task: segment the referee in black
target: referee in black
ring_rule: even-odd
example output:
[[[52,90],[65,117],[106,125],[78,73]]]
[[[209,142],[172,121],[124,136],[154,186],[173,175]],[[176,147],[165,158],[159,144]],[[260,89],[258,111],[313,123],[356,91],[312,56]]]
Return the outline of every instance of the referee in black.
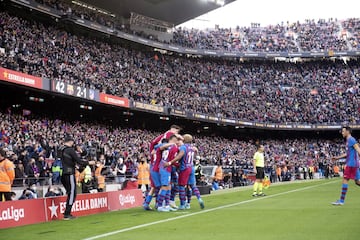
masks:
[[[63,185],[66,190],[67,195],[66,208],[64,214],[64,220],[74,219],[75,217],[71,215],[72,206],[75,201],[76,197],[76,185],[75,172],[76,164],[79,165],[80,169],[85,167],[87,165],[93,163],[80,159],[74,148],[74,140],[72,136],[66,134],[64,141],[64,145],[59,150],[60,153],[59,156],[61,160],[63,168],[61,179]]]

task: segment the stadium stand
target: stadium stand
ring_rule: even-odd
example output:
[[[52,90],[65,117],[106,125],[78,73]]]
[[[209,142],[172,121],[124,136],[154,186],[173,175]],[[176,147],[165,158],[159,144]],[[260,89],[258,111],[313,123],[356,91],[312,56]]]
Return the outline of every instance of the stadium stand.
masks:
[[[233,51],[277,52],[327,51],[336,51],[355,50],[359,49],[359,19],[354,19],[340,20],[331,18],[327,20],[323,19],[316,20],[312,19],[308,19],[303,23],[297,22],[293,23],[287,22],[283,22],[280,24],[262,27],[258,26],[229,28],[219,28],[202,30],[194,29],[186,29],[178,28],[174,29],[174,39],[170,42],[165,42],[190,48]],[[155,36],[131,30],[128,24],[124,24],[124,21],[115,16],[102,14],[96,11],[82,7],[71,2],[64,1],[44,0],[36,0],[40,3],[57,10],[70,17],[74,16],[94,22],[107,27],[151,39],[152,40],[157,40]]]
[[[360,49],[360,19],[352,18],[354,19],[349,19],[343,22],[343,26],[350,36],[349,37],[349,42],[353,48],[357,50]]]
[[[120,158],[130,165],[134,165],[145,156],[149,158],[148,142],[161,133],[141,129],[121,128],[113,128],[99,123],[69,122],[57,119],[52,119],[35,116],[23,116],[19,114],[1,112],[0,116],[3,120],[0,125],[0,146],[7,149],[9,157],[16,164],[16,178],[14,182],[16,186],[31,185],[38,182],[42,184],[48,183],[46,179],[51,178],[51,169],[53,162],[57,157],[57,150],[62,144],[65,133],[72,133],[78,145],[87,150],[91,159],[101,159],[106,166],[111,166]],[[319,164],[326,164],[330,156],[339,155],[342,142],[338,140],[287,139],[283,140],[275,140],[271,139],[266,141],[267,166],[274,169],[279,166],[286,167],[294,174],[298,166],[319,166]],[[231,140],[220,137],[209,137],[197,135],[195,139],[195,144],[199,149],[202,165],[216,165],[219,161],[223,167],[237,166],[244,170],[252,169],[251,161],[255,148],[254,140]],[[27,174],[27,169],[31,161],[35,161],[39,176],[35,178]]]
[[[0,46],[5,49],[6,54],[0,54],[0,63],[3,67],[54,80],[59,80],[78,85],[91,87],[113,95],[123,96],[136,101],[222,117],[240,119],[251,121],[277,123],[360,123],[360,114],[351,114],[360,112],[359,85],[360,64],[358,59],[345,62],[336,60],[307,61],[298,63],[262,61],[248,61],[241,63],[232,60],[191,58],[163,55],[159,53],[133,50],[119,45],[80,36],[36,22],[30,22],[2,11],[0,26],[1,31]],[[358,24],[357,20],[351,20],[346,24],[348,29],[356,29]],[[324,40],[324,46],[339,44],[330,37]],[[313,39],[310,45],[304,42],[303,46],[318,47],[318,43]],[[333,24],[325,23],[326,28],[333,28]],[[354,34],[353,44],[357,45]],[[342,48],[341,43],[337,48]]]

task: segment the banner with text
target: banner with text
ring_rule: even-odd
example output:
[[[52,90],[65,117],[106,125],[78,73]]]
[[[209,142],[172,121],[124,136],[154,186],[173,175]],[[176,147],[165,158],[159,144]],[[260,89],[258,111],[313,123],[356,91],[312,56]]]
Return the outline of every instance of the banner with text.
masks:
[[[104,212],[108,211],[108,192],[103,193],[87,194],[81,194],[77,195],[76,200],[72,208],[72,214],[76,216],[81,216],[98,213]],[[63,197],[46,198],[47,221],[55,220],[58,219],[62,219],[65,211],[66,203],[66,196],[61,196]]]
[[[133,104],[134,108],[148,111],[161,113],[165,113],[165,111],[164,107],[157,105],[150,104],[138,102],[134,102]]]
[[[120,210],[137,207],[142,206],[143,201],[143,197],[142,192],[140,189],[136,189],[132,190],[124,190],[120,191],[108,192],[109,209],[110,211],[117,210],[121,209]]]
[[[46,221],[46,216],[44,204],[44,199],[33,199],[29,200],[25,200],[9,201],[0,203],[0,228],[6,228],[18,226],[38,223]]]
[[[29,200],[20,200],[4,202],[0,204],[0,229],[44,222],[62,219],[66,205],[66,196],[62,196],[60,197],[45,198]],[[72,214],[75,216],[82,216],[116,210],[122,210],[141,206],[143,199],[142,193],[140,189],[135,189],[131,190],[127,190],[88,194],[78,194],[72,208]]]
[[[0,67],[0,79],[4,81],[16,84],[18,84],[30,87],[41,89],[43,89],[42,78],[33,76],[19,72]]]
[[[122,107],[129,108],[129,100],[126,98],[119,97],[107,94],[101,93],[100,92],[99,99],[100,97],[100,102],[103,103],[118,106]]]
[[[186,111],[178,109],[171,109],[170,114],[176,116],[185,117],[187,116]]]

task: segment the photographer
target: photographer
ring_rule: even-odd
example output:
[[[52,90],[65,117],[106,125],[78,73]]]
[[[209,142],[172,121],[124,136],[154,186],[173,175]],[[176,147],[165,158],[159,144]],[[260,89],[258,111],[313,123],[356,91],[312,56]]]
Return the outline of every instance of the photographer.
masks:
[[[61,181],[64,186],[66,190],[67,195],[66,208],[64,214],[64,220],[69,220],[75,218],[71,214],[71,209],[76,197],[76,187],[75,172],[76,164],[78,164],[80,169],[84,169],[88,164],[94,164],[93,160],[89,162],[81,159],[73,147],[74,145],[74,139],[70,136],[66,136],[64,141],[64,145],[59,150],[60,154],[59,155],[62,162],[63,170],[62,174]],[[78,153],[82,154],[82,150]],[[77,148],[78,151],[82,149]]]
[[[32,191],[28,188],[26,189],[24,189],[21,196],[20,196],[18,200],[24,200],[31,199],[35,199],[34,192]]]
[[[60,187],[56,186],[51,186],[51,184],[48,188],[47,193],[46,192],[45,197],[49,197],[62,196],[63,194],[63,193]]]

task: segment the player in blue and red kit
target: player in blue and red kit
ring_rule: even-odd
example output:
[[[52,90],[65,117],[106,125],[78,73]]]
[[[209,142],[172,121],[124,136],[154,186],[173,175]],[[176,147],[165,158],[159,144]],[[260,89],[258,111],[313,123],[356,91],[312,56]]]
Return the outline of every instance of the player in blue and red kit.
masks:
[[[157,144],[160,144],[163,139],[165,139],[169,140],[170,136],[179,134],[179,133],[181,129],[178,125],[172,125],[168,131],[163,134],[162,134],[158,136],[150,142],[150,146],[149,148],[150,152],[153,152],[154,148]]]
[[[193,139],[190,134],[186,134],[183,136],[184,140],[184,145],[180,146],[178,155],[171,161],[165,166],[169,166],[173,164],[178,161],[180,161],[180,170],[178,182],[179,187],[179,191],[180,203],[179,210],[186,209],[186,188],[187,184],[191,188],[193,193],[195,194],[202,209],[204,208],[204,203],[201,198],[200,193],[193,180],[192,174],[194,174],[192,170],[194,157],[196,149],[191,145]]]
[[[190,209],[190,205],[193,191],[193,186],[196,186],[195,168],[194,164],[192,164],[192,165],[192,171],[188,181],[187,190],[186,188],[187,201],[185,205],[186,210],[187,209]],[[198,149],[196,147],[192,146],[192,148],[196,154],[198,151]]]
[[[161,188],[157,199],[158,211],[167,212],[172,211],[176,211],[176,209],[170,207],[170,203],[171,183],[171,178],[172,166],[166,166],[164,165],[173,159],[174,159],[178,152],[178,148],[177,145],[178,139],[176,135],[172,135],[169,140],[169,144],[173,144],[167,148],[163,150],[161,160],[159,164],[159,172],[160,176]],[[165,201],[165,205],[163,207],[163,205],[164,200]]]
[[[150,168],[150,178],[151,188],[148,194],[145,199],[144,203],[143,204],[143,208],[146,210],[152,210],[150,206],[149,206],[154,194],[156,199],[161,186],[159,170],[159,165],[162,155],[163,150],[173,145],[168,143],[168,139],[164,139],[163,138],[162,143],[156,145],[153,150],[151,155]]]
[[[342,130],[342,135],[346,140],[346,154],[340,155],[342,156],[333,157],[332,160],[338,160],[344,158],[346,158],[346,163],[345,167],[343,180],[342,185],[342,189],[340,199],[335,202],[331,204],[335,205],[339,206],[344,205],[346,195],[348,188],[348,183],[350,179],[353,179],[359,186],[359,180],[360,176],[359,171],[359,161],[360,147],[358,143],[355,138],[350,135],[352,131],[350,127],[343,127]]]
[[[150,146],[149,147],[151,159],[150,160],[150,178],[151,188],[149,192],[144,201],[143,206],[145,210],[152,210],[149,206],[153,196],[157,197],[159,188],[160,188],[160,182],[158,170],[158,163],[161,158],[161,153],[163,149],[161,149],[157,151],[160,146],[162,146],[163,143],[167,143],[171,135],[178,134],[181,129],[180,127],[176,125],[172,125],[169,130],[165,132],[165,133],[158,136],[150,142]],[[155,170],[154,172],[154,167],[156,164]]]

